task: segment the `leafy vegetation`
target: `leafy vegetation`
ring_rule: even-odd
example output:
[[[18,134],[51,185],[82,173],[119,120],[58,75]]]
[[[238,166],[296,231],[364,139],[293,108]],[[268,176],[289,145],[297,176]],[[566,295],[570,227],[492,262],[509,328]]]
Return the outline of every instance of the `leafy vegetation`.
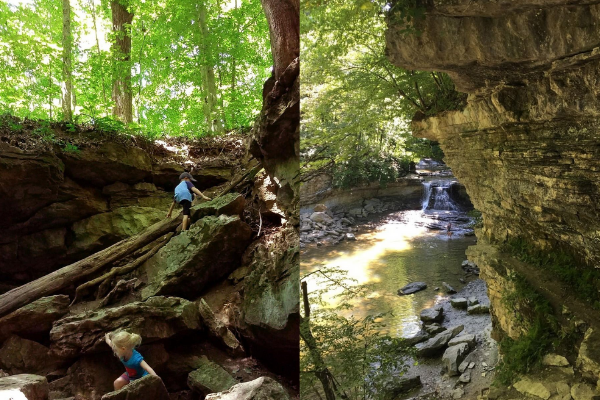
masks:
[[[532,287],[523,276],[514,273],[507,276],[513,287],[503,294],[502,301],[507,310],[514,310],[517,322],[525,327],[526,333],[517,339],[506,337],[500,342],[500,349],[503,358],[497,369],[496,381],[505,385],[511,384],[518,374],[526,373],[539,366],[543,355],[560,347],[568,349],[574,349],[573,343],[578,337],[575,326],[567,327],[559,325],[555,311],[547,299]],[[591,275],[585,273],[577,267],[572,257],[567,252],[543,252],[533,248],[522,238],[509,240],[502,250],[512,254],[524,262],[548,270],[560,278],[564,283],[568,283],[589,293],[590,288],[597,278],[593,278],[589,281]],[[580,275],[581,279],[575,279],[575,275]]]
[[[382,329],[381,315],[368,315],[363,318],[357,318],[351,314],[354,302],[364,298],[370,290],[368,285],[361,286],[337,269],[322,269],[304,275],[300,280],[309,284],[312,289],[305,298],[301,312],[304,316],[301,321],[301,338],[300,385],[302,398],[312,398],[316,395],[327,399],[328,385],[331,393],[335,393],[336,398],[357,399],[382,399],[389,395],[394,380],[406,373],[415,351],[401,339],[383,334]],[[307,315],[306,308],[307,304],[310,310]]]
[[[395,2],[392,10],[387,2],[337,0],[325,2],[305,0],[301,8],[301,19],[303,66],[301,74],[302,86],[302,107],[301,150],[303,172],[308,178],[315,170],[327,170],[338,175],[336,181],[343,185],[371,181],[387,182],[404,173],[409,162],[424,157],[440,160],[443,155],[437,144],[411,136],[409,122],[416,113],[427,117],[445,110],[460,109],[464,104],[465,96],[457,92],[446,74],[407,70],[391,65],[385,54],[385,41],[386,17],[408,21],[406,34],[415,34],[410,22],[421,17],[424,11],[411,0]],[[373,168],[382,168],[381,174],[372,173]]]
[[[571,254],[563,250],[545,251],[535,248],[522,238],[510,239],[504,246],[503,250],[512,254],[520,260],[534,266],[549,272],[560,281],[569,288],[569,291],[582,300],[589,303],[596,309],[600,309],[600,295],[598,291],[600,287],[600,270],[593,268],[588,268],[579,264]]]
[[[113,106],[113,76],[123,70],[131,70],[131,90],[134,125],[130,128],[146,132],[151,136],[172,135],[197,136],[222,133],[251,125],[262,106],[262,85],[270,74],[272,63],[267,22],[259,0],[235,0],[228,2],[217,0],[184,2],[172,0],[149,1],[141,0],[118,0],[133,17],[132,22],[124,25],[124,31],[112,32],[111,2],[101,0],[71,0],[72,61],[74,121],[81,123],[93,122],[101,129],[114,131],[122,128],[112,118]],[[0,2],[0,82],[0,113],[9,112],[15,116],[52,121],[65,120],[61,107],[63,81],[62,0],[34,0],[26,2]],[[114,44],[125,36],[132,38],[130,55],[117,57]],[[213,103],[207,112],[206,106],[209,100]]]

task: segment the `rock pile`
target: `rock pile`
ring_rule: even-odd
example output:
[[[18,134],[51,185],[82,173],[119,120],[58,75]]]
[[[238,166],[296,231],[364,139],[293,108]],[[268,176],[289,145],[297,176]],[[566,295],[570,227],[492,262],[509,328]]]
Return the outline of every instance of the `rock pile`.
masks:
[[[300,219],[301,223],[300,228],[300,244],[302,248],[309,243],[314,243],[318,245],[329,244],[337,244],[344,240],[356,240],[353,234],[354,229],[350,226],[355,223],[354,217],[348,217],[339,214],[335,215],[323,205],[319,205],[314,208],[321,211],[315,211],[311,214],[301,214]]]
[[[78,298],[72,301],[72,289],[66,289],[60,294],[38,299],[0,318],[0,369],[12,375],[0,380],[0,384],[35,393],[26,399],[58,399],[79,396],[88,400],[120,400],[124,399],[167,400],[170,393],[185,398],[225,391],[242,381],[252,380],[271,373],[249,355],[266,358],[280,371],[286,372],[281,365],[298,355],[298,334],[295,316],[298,312],[298,254],[296,229],[286,226],[252,242],[252,232],[247,223],[240,219],[245,203],[243,196],[232,193],[193,208],[194,222],[188,231],[156,240],[163,247],[143,259],[135,269],[97,283],[87,291],[78,291]],[[140,353],[162,379],[147,378],[112,394],[113,382],[124,370],[104,340],[105,334],[121,329],[140,334],[143,338]],[[157,246],[154,242],[145,247],[146,251]],[[106,298],[92,297],[108,292]],[[144,255],[143,248],[137,255]]]

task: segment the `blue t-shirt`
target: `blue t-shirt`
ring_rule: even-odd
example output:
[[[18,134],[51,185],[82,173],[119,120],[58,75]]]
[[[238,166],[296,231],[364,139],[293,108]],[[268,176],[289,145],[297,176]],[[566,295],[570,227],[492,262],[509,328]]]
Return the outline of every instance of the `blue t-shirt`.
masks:
[[[145,369],[143,369],[140,364],[143,360],[142,355],[138,351],[134,349],[130,358],[126,362],[123,357],[120,360],[126,368],[126,372],[131,381],[137,379],[149,374]]]
[[[190,182],[186,181],[182,181],[175,189],[175,193],[174,198],[177,203],[179,203],[183,200],[187,200],[191,202],[193,199],[192,188],[195,186]]]

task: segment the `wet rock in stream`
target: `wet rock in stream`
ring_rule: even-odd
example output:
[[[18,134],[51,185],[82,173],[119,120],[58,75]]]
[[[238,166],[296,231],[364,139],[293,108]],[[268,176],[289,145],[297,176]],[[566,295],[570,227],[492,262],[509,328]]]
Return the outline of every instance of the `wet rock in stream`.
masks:
[[[434,307],[422,310],[420,314],[420,318],[423,322],[427,323],[432,322],[438,322],[442,321],[444,317],[443,308],[441,307],[435,306],[437,307]]]
[[[413,282],[406,285],[400,289],[398,291],[398,295],[406,295],[418,292],[427,288],[427,284],[424,282]]]

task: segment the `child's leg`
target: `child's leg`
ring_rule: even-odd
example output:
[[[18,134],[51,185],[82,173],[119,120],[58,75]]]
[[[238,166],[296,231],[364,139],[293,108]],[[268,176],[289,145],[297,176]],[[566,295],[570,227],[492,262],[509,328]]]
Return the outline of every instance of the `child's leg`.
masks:
[[[121,389],[129,383],[129,378],[127,374],[125,373],[118,378],[114,381],[114,389],[115,391]]]
[[[191,202],[187,200],[183,200],[182,199],[181,204],[183,207],[183,224],[182,229],[183,231],[187,230],[190,224],[190,212]]]

